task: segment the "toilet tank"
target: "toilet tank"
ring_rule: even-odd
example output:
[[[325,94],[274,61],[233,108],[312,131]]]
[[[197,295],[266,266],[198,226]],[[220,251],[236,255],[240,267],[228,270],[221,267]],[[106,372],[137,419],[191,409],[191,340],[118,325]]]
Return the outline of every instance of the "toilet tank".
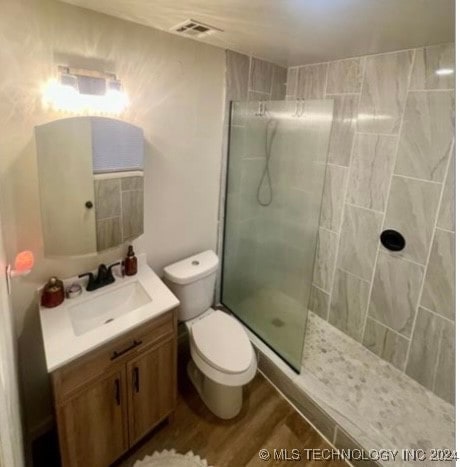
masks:
[[[170,265],[164,268],[164,273],[165,281],[168,286],[180,301],[178,316],[179,321],[186,321],[194,318],[204,312],[211,307],[213,301],[214,291],[218,265],[218,257],[212,250],[208,250]]]

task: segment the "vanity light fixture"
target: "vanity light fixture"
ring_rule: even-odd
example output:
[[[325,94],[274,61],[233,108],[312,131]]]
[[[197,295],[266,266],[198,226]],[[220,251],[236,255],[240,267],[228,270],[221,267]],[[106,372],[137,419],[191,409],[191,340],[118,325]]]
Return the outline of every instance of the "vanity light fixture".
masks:
[[[450,68],[441,68],[437,70],[436,71],[435,73],[439,76],[445,76],[450,75],[454,73],[454,69]]]
[[[55,110],[81,114],[106,114],[117,115],[123,112],[128,104],[128,99],[126,94],[123,90],[121,81],[117,79],[116,75],[89,70],[60,66],[58,69],[58,77],[48,81],[44,87],[42,93],[43,102],[44,106]]]
[[[30,273],[34,265],[34,256],[32,252],[28,250],[24,250],[17,254],[15,260],[14,267],[9,263],[6,268],[7,288],[9,293],[11,290],[11,279],[17,277],[24,276]]]

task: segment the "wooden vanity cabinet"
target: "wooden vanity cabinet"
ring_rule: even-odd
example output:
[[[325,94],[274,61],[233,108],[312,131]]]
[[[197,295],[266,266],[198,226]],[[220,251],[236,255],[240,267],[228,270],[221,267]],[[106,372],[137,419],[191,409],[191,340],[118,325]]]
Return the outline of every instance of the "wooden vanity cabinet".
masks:
[[[150,321],[51,373],[62,463],[63,467],[107,467],[163,420],[173,415],[176,406],[177,390],[177,334],[175,309]]]

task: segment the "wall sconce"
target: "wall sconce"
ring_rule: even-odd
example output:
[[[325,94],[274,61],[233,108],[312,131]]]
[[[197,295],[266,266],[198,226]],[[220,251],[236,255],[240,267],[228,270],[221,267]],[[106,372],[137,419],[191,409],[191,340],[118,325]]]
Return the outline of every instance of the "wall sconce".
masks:
[[[445,76],[450,75],[454,73],[454,69],[450,68],[439,68],[441,69],[437,69],[435,73],[439,76]]]
[[[49,107],[55,110],[83,114],[119,114],[123,112],[128,104],[128,99],[122,88],[121,81],[117,79],[116,75],[94,71],[60,66],[58,70],[59,75],[57,79],[51,79],[44,87],[42,93],[43,103],[45,107]]]
[[[9,263],[6,268],[7,286],[8,292],[12,291],[11,290],[11,279],[17,277],[24,276],[30,273],[34,265],[34,256],[32,252],[27,250],[24,250],[16,255],[14,266],[14,269]]]

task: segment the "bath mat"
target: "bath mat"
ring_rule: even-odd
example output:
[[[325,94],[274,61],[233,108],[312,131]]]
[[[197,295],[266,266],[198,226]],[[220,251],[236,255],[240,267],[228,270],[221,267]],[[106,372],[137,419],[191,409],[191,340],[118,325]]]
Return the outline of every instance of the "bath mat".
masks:
[[[206,460],[202,459],[191,451],[185,454],[180,454],[173,450],[164,450],[161,452],[154,452],[154,454],[150,456],[146,456],[142,461],[136,461],[133,467],[210,467]]]

